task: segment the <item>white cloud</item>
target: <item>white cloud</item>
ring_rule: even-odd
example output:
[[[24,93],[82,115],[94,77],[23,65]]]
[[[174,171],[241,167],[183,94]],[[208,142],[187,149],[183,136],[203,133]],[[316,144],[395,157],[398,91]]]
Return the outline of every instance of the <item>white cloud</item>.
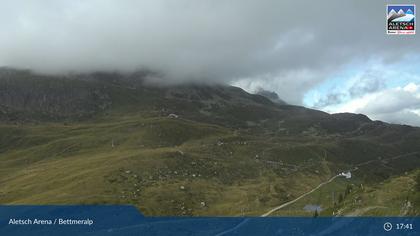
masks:
[[[362,96],[366,94],[373,93],[382,89],[385,88],[385,83],[383,78],[378,75],[383,73],[376,70],[368,69],[366,70],[362,70],[354,75],[348,78],[342,79],[329,91],[325,94],[312,98],[312,102],[311,106],[315,108],[323,108],[332,106],[346,102]],[[357,107],[357,104],[352,105]]]
[[[272,74],[268,74],[260,75],[255,77],[239,79],[232,83],[234,85],[242,88],[251,93],[254,93],[258,90],[262,88],[271,91],[275,91],[281,99],[291,104],[301,104],[304,93],[315,85],[322,78],[326,77],[327,71],[309,70],[296,70],[294,71],[285,71],[280,73]]]
[[[419,88],[419,86],[414,83],[410,83],[406,85],[403,89],[403,90],[408,92],[413,93],[417,92],[417,91]]]
[[[420,126],[420,89],[419,91],[420,84],[410,83],[405,86],[382,90],[378,92],[366,94],[362,97],[356,98],[344,103],[324,108],[326,111],[335,113],[338,112],[345,112],[360,113],[368,115],[371,119],[384,121],[399,124],[407,124],[416,126]]]

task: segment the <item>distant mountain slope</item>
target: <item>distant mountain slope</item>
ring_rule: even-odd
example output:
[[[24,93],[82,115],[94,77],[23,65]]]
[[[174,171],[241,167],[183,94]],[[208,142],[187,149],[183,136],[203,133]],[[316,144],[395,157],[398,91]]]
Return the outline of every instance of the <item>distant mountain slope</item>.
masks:
[[[260,89],[255,93],[257,94],[265,97],[276,103],[277,103],[281,105],[287,105],[287,103],[281,99],[280,98],[277,93],[271,91],[271,92],[266,90]]]
[[[205,85],[191,84],[168,86],[158,86],[148,85],[144,83],[145,74],[124,75],[116,74],[96,73],[88,75],[76,75],[61,77],[34,75],[27,71],[12,71],[0,73],[0,103],[2,119],[12,121],[67,120],[89,118],[93,116],[99,116],[116,111],[153,113],[162,116],[174,113],[196,120],[205,120],[209,122],[245,126],[257,125],[262,126],[279,121],[284,122],[284,126],[290,126],[290,132],[300,132],[312,127],[319,128],[327,132],[347,132],[355,129],[365,123],[371,122],[365,115],[337,114],[330,115],[326,113],[302,107],[273,102],[265,96],[250,94],[237,87],[218,85]]]
[[[0,204],[133,204],[149,215],[260,215],[276,206],[293,199],[343,171],[355,169],[350,180],[340,178],[288,209],[284,209],[278,214],[291,215],[313,215],[302,210],[305,204],[320,204],[325,211],[320,214],[331,215],[336,209],[347,209],[345,204],[353,202],[350,194],[340,202],[331,198],[334,192],[344,192],[347,185],[357,186],[357,197],[369,195],[359,185],[375,190],[375,194],[382,194],[391,184],[380,184],[386,181],[399,180],[413,186],[411,178],[404,178],[406,174],[414,175],[420,166],[420,128],[372,121],[364,115],[347,113],[331,114],[298,106],[276,103],[263,96],[251,94],[232,86],[191,84],[159,86],[144,82],[150,72],[140,72],[129,75],[113,73],[97,73],[82,75],[52,76],[35,75],[27,71],[1,69],[0,74]],[[415,210],[409,209],[406,214],[417,214],[420,208],[418,195],[406,190],[407,193],[388,196],[384,201],[402,205],[409,199]],[[381,214],[395,214],[397,207],[389,211],[381,208]],[[369,209],[375,204],[367,200],[362,209]]]

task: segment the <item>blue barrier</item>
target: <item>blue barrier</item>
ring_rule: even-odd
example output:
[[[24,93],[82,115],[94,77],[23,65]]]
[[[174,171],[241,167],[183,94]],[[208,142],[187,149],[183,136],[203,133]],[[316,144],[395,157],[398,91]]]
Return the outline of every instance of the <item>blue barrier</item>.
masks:
[[[198,235],[202,236],[213,235],[313,235],[420,235],[420,217],[319,217],[315,218],[305,217],[171,217],[144,217],[135,207],[129,206],[92,205],[72,206],[14,206],[0,206],[0,235],[10,236],[21,235],[27,236],[54,235],[66,236],[73,235],[99,236],[106,235],[157,235],[169,235],[173,236],[184,235]]]

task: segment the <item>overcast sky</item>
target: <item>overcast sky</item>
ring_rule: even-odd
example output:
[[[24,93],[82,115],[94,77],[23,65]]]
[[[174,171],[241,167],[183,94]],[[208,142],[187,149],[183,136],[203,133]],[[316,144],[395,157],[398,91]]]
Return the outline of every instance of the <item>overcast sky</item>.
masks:
[[[393,1],[380,1],[353,0],[345,1],[233,0],[147,0],[142,1],[98,0],[25,0],[0,0],[0,66],[6,66],[26,68],[45,73],[86,72],[100,70],[132,71],[143,68],[159,71],[166,75],[164,79],[170,82],[189,81],[223,82],[239,86],[251,92],[261,88],[277,92],[282,99],[292,104],[304,105],[330,112],[363,112],[373,119],[380,119],[395,123],[405,123],[420,126],[420,41],[417,36],[387,36],[385,30],[386,4]]]

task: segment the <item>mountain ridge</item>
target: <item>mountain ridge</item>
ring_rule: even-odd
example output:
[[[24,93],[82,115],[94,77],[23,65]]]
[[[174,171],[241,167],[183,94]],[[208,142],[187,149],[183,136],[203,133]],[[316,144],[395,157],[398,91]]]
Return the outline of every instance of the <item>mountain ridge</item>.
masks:
[[[338,178],[287,209],[272,214],[300,216],[312,215],[299,204],[319,204],[324,210],[320,215],[329,216],[338,211],[356,211],[370,206],[363,199],[359,205],[346,204],[354,198],[365,198],[372,191],[376,194],[384,194],[386,186],[411,185],[420,165],[420,129],[416,127],[389,124],[371,120],[364,115],[347,113],[331,114],[298,106],[278,104],[263,96],[250,94],[239,88],[225,85],[184,84],[167,86],[144,84],[146,73],[130,76],[111,73],[98,73],[86,75],[56,76],[34,75],[28,71],[18,72],[8,71],[0,74],[0,204],[133,204],[147,215],[260,215],[277,206],[290,201],[345,170],[355,170],[350,180]],[[399,191],[383,199],[383,203],[394,206],[372,214],[401,215],[398,206],[409,200],[412,207],[403,214],[416,215],[420,212],[420,195],[408,191]],[[332,192],[345,192],[349,185],[356,191],[339,201],[331,199]]]

